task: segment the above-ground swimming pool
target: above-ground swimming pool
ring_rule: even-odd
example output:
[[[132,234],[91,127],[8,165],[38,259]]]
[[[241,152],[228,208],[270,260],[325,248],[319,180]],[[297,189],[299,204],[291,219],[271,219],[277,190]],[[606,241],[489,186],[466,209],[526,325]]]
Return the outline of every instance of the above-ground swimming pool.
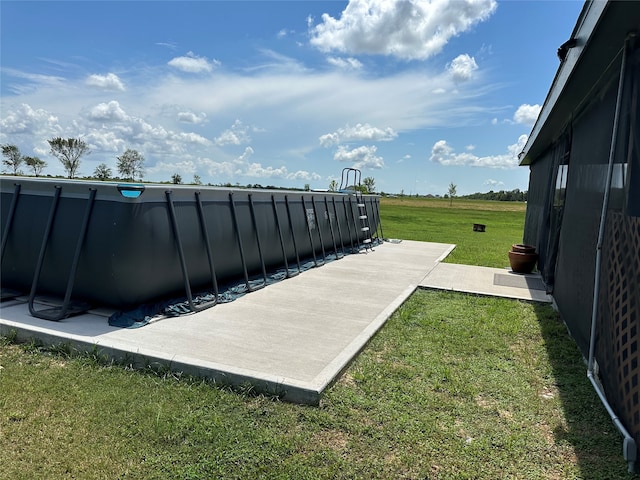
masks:
[[[301,259],[310,258],[319,265],[331,254],[338,258],[345,253],[368,247],[379,235],[379,196],[348,193],[312,192],[277,190],[239,189],[197,186],[136,184],[4,176],[0,180],[1,276],[3,297],[29,294],[31,314],[57,320],[74,312],[70,304],[79,302],[122,310],[176,295],[186,296],[191,304],[192,291],[216,291],[221,283],[258,275],[266,276],[266,271],[285,267],[288,274],[299,269]],[[36,295],[63,298],[63,306],[37,312],[32,306]]]

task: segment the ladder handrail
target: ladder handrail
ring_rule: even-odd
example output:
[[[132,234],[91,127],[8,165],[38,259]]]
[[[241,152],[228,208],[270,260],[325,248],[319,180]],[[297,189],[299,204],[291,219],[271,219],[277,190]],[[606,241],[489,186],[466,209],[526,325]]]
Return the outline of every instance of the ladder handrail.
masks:
[[[342,192],[349,190],[349,183],[350,173],[353,173],[353,187],[356,193],[361,184],[361,171],[358,169],[347,167],[342,169],[341,181],[339,191]]]

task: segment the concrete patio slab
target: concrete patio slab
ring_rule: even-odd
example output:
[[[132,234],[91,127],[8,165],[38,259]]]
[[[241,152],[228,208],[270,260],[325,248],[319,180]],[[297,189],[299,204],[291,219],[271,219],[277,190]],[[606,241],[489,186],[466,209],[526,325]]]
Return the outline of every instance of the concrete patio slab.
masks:
[[[164,319],[137,329],[124,329],[108,326],[106,312],[97,310],[58,322],[52,322],[31,317],[24,302],[13,300],[0,304],[0,334],[15,333],[20,340],[38,339],[46,344],[66,343],[83,350],[97,349],[102,354],[140,366],[159,364],[173,370],[230,384],[250,383],[257,390],[281,395],[285,400],[318,405],[323,392],[394,312],[452,249],[454,245],[408,241],[379,245],[371,252],[347,256],[224,304],[194,314]]]
[[[524,300],[551,303],[553,298],[546,293],[544,284],[539,274],[519,274],[507,269],[440,263],[420,282],[419,287],[446,290],[451,290],[461,292],[492,296],[504,297]]]

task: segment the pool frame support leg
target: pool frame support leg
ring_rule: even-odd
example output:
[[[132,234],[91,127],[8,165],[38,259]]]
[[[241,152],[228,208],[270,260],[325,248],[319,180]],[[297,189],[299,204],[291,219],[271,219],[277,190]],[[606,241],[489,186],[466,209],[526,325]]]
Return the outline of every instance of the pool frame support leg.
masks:
[[[21,188],[21,184],[16,183],[13,195],[4,229],[0,246],[0,263],[3,257],[10,230],[11,228]]]
[[[179,230],[175,209],[171,190],[165,192],[170,220],[174,237],[175,244],[180,263],[185,291],[190,310],[195,313],[214,306],[217,302],[218,297],[217,292],[217,282],[215,278],[215,272],[208,241],[208,233],[204,221],[204,217],[202,213],[202,207],[198,193],[196,192],[196,203],[203,233],[205,238],[206,246],[215,291],[215,298],[213,301],[205,302],[199,305],[195,304],[190,283],[186,260]]]
[[[273,209],[275,221],[277,229],[283,256],[283,260],[285,267],[285,272],[286,278],[290,278],[300,273],[301,272],[291,272],[289,267],[285,245],[280,222],[277,210],[277,203],[275,197],[275,195],[271,195]]]
[[[249,193],[248,198],[253,227],[255,232],[256,239],[260,261],[262,271],[263,279],[263,284],[253,288],[257,289],[265,287],[267,283],[267,276],[266,269],[263,252],[261,244],[260,236],[257,222],[253,200],[253,194]]]
[[[185,291],[191,311],[195,311],[192,294],[184,252],[177,222],[175,210],[172,197],[172,191],[169,190],[165,192],[168,210],[176,247],[181,267]]]
[[[345,214],[345,223],[347,224],[349,236],[349,240],[351,247],[351,251],[352,253],[357,251],[355,247],[354,246],[353,237],[351,229],[351,224],[349,218],[349,212],[348,214],[349,209],[347,207],[346,197],[343,197],[343,206]],[[356,231],[356,240],[357,238],[357,229]],[[351,208],[351,203],[349,205]]]
[[[317,212],[317,208],[315,200],[315,196],[312,195],[311,199],[313,212],[315,217],[321,249],[323,260],[323,264],[326,263],[326,255],[323,238],[322,236],[320,223],[319,216]]]
[[[345,248],[343,239],[343,235],[342,231],[338,217],[338,212],[336,204],[335,197],[332,197],[332,201],[334,213],[335,218],[338,229],[338,232],[340,240],[340,244],[342,253],[342,257],[339,258],[341,258],[345,256]]]
[[[205,220],[204,211],[201,199],[201,192],[195,192],[196,203],[201,229],[205,244],[209,266],[215,298],[215,300],[211,302],[207,302],[202,309],[214,306],[218,303],[219,290],[211,246],[210,236],[209,235]]]
[[[229,198],[231,209],[233,222],[236,235],[238,242],[239,251],[241,259],[246,288],[250,292],[263,288],[266,284],[266,282],[261,285],[256,286],[252,287],[249,277],[245,255],[239,225],[237,218],[237,212],[235,203],[234,198],[234,192],[229,192]]]
[[[6,222],[5,223],[0,246],[0,266],[2,261],[12,224],[22,184],[16,183],[9,210]],[[20,292],[10,289],[0,288],[0,300],[6,300],[14,298],[20,294]]]
[[[305,221],[307,227],[308,237],[310,242],[312,255],[313,255],[314,266],[317,267],[323,265],[318,263],[317,256],[315,250],[315,246],[313,241],[313,237],[311,232],[311,228],[307,212],[306,204],[303,195],[301,195],[301,202],[303,209]]]
[[[331,213],[329,212],[329,208],[328,201],[326,195],[324,197],[324,201],[327,218],[329,225],[332,241],[334,249],[334,253],[337,260],[338,259],[343,258],[339,255],[338,251],[335,237],[335,233],[333,228],[333,224],[331,220]]]
[[[373,202],[373,209],[375,216],[374,221],[377,221],[376,234],[377,234],[379,228],[379,237],[378,237],[380,242],[384,242],[384,236],[382,228],[382,224],[380,216],[379,207],[379,200]]]
[[[97,190],[94,188],[89,188],[89,196],[79,235],[77,241],[67,283],[64,299],[62,305],[36,310],[34,306],[38,283],[45,257],[47,246],[55,219],[62,188],[56,185],[56,189],[52,203],[35,271],[28,302],[28,307],[30,315],[39,318],[54,321],[59,321],[69,316],[83,313],[88,310],[89,306],[85,304],[81,305],[71,305],[71,297],[81,253],[89,223]]]
[[[285,202],[288,220],[290,230],[292,238],[298,269],[298,273],[300,273],[302,269],[296,239],[294,227],[291,214],[291,210],[288,195],[285,195]]]

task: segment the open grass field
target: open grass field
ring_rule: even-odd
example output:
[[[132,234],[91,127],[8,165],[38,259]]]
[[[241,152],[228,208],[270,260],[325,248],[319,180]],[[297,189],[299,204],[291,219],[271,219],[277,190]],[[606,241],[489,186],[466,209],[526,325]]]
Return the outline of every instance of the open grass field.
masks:
[[[409,240],[450,243],[458,245],[445,261],[451,263],[486,266],[500,268],[509,266],[507,253],[513,244],[522,242],[526,204],[518,202],[474,201],[463,199],[454,199],[451,206],[448,199],[404,197],[406,198],[381,198],[381,211],[383,230],[385,238],[399,238]],[[482,233],[473,231],[473,224],[486,224],[486,231]]]
[[[164,371],[133,371],[125,365],[110,364],[95,351],[79,355],[65,348],[43,349],[34,344],[16,345],[8,338],[0,339],[0,479],[68,478],[175,479],[288,479],[628,479],[619,436],[587,380],[582,359],[555,312],[547,305],[453,293],[419,290],[409,298],[327,393],[320,407],[291,405],[244,390],[236,391]],[[511,244],[520,241],[524,213],[485,209],[421,203],[403,205],[385,201],[380,210],[386,237],[458,243],[457,254],[478,264],[495,265]],[[470,226],[486,219],[487,233],[478,234]],[[513,214],[514,226],[504,219],[505,213]]]

